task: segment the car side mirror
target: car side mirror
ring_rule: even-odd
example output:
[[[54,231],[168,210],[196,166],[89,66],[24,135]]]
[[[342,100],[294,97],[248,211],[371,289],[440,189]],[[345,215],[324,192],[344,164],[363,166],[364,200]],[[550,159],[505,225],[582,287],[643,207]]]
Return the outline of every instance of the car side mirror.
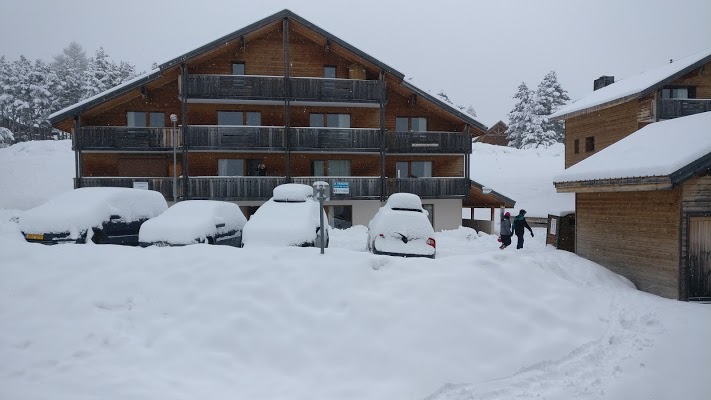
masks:
[[[117,220],[121,219],[121,216],[117,215],[111,215],[110,218],[110,220]]]
[[[226,226],[225,223],[219,223],[215,225],[217,229],[218,228],[222,228]]]

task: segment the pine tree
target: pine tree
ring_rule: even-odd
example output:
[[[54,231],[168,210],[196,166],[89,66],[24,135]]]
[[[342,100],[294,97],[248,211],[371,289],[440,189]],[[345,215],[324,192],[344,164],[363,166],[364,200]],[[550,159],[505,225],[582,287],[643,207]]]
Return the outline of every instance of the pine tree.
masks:
[[[88,64],[88,60],[82,46],[76,42],[72,42],[65,48],[61,54],[55,56],[51,66],[58,78],[58,84],[56,96],[58,100],[55,104],[52,111],[54,111],[73,105],[81,100],[83,92],[83,76]]]
[[[557,76],[555,71],[550,71],[543,79],[538,86],[535,100],[536,108],[534,112],[538,115],[545,116],[549,116],[566,104],[570,99],[566,91],[562,87],[558,81]],[[547,119],[542,122],[543,130],[555,132],[556,142],[564,142],[564,127],[563,122],[557,121],[551,121]]]
[[[509,125],[506,132],[509,142],[509,146],[521,149],[523,138],[527,133],[532,121],[532,94],[525,83],[523,82],[519,85],[517,93],[512,97],[518,100],[511,112],[509,114]]]

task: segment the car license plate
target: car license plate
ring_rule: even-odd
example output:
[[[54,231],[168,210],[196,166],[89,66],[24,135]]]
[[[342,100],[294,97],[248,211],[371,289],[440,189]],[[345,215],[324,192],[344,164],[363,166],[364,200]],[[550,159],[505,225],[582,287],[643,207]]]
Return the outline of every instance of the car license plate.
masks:
[[[26,234],[26,239],[33,240],[43,240],[44,238],[44,234]]]

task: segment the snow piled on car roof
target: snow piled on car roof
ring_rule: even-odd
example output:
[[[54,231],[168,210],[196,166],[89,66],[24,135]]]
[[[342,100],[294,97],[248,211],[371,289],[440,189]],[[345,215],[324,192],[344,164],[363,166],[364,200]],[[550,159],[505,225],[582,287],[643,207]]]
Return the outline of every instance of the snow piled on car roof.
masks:
[[[20,229],[26,233],[50,233],[69,232],[72,238],[76,238],[84,231],[93,227],[99,227],[113,215],[119,215],[122,221],[129,222],[145,218],[155,217],[167,209],[167,204],[162,194],[155,191],[126,188],[93,187],[76,189],[62,194],[37,207],[31,209],[22,214],[19,221]]]
[[[290,183],[291,184],[283,184],[276,187],[273,191],[273,198],[278,201],[304,201],[308,199],[313,197],[313,191],[312,187],[307,185]]]
[[[320,224],[319,214],[320,208],[319,203],[310,199],[296,202],[276,201],[276,196],[263,204],[244,226],[242,240],[244,247],[255,246],[299,246],[305,243],[315,242],[316,234],[316,229]],[[324,214],[325,228],[329,230],[327,220]],[[306,185],[298,185],[307,187]]]
[[[387,206],[393,209],[399,208],[403,209],[418,210],[422,210],[422,203],[420,197],[414,194],[410,193],[396,193],[391,195],[390,195],[387,201]]]
[[[145,222],[141,227],[139,234],[139,241],[148,243],[165,242],[173,244],[189,244],[199,242],[211,235],[224,233],[235,230],[241,231],[247,221],[240,208],[237,204],[222,201],[204,200],[190,200],[177,203],[160,215]],[[222,223],[224,226],[216,227]]]

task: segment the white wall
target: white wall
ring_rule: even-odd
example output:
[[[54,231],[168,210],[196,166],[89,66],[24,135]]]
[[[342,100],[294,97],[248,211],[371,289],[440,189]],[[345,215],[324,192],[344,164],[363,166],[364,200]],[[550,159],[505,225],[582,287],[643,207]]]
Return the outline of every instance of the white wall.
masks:
[[[457,229],[462,223],[462,199],[424,199],[423,204],[434,204],[434,227],[435,231]]]
[[[369,223],[381,206],[381,202],[378,200],[342,200],[338,201],[329,201],[324,204],[327,205],[352,205],[352,211],[353,225],[363,225],[367,227]]]

